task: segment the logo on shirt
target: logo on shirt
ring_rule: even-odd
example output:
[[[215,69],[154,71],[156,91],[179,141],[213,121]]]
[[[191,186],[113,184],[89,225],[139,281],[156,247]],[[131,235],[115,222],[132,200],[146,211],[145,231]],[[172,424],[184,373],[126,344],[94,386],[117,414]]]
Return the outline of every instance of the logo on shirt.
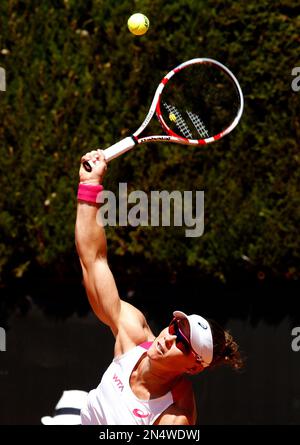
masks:
[[[143,411],[137,408],[136,407],[133,411],[133,413],[136,417],[141,418],[145,418],[149,416],[151,414],[147,413],[143,413]]]
[[[121,391],[123,391],[124,387],[123,383],[122,382],[116,374],[113,375],[113,380],[116,384],[118,389]]]

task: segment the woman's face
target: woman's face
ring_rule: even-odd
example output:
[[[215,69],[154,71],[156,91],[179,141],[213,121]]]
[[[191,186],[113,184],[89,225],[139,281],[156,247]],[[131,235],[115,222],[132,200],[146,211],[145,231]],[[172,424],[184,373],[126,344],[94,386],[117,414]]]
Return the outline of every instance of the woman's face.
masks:
[[[175,327],[171,325],[163,330],[161,332],[154,341],[151,347],[148,351],[149,358],[158,365],[165,367],[171,372],[173,371],[177,373],[187,373],[192,368],[197,367],[197,372],[199,372],[203,369],[200,363],[198,362],[194,352],[193,352],[189,343],[189,324],[187,320],[180,320],[184,323],[180,327],[180,332],[175,325]]]

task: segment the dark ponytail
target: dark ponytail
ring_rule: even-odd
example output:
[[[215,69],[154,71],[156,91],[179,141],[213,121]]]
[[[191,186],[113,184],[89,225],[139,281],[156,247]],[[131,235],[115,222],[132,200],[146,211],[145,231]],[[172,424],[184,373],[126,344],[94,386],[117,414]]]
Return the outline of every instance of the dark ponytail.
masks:
[[[231,367],[236,370],[243,368],[244,364],[244,360],[239,350],[239,347],[229,332],[224,330],[218,323],[213,320],[208,320],[211,328],[213,339],[213,359],[210,368],[220,365],[227,365]]]

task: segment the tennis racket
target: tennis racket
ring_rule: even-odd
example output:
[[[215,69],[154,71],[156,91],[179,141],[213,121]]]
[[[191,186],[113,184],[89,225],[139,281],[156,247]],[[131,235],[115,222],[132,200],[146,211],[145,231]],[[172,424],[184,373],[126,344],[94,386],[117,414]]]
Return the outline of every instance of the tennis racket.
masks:
[[[143,123],[132,135],[125,138],[104,150],[105,161],[110,161],[138,145],[143,143],[166,142],[195,146],[208,144],[218,140],[231,132],[237,125],[242,115],[244,106],[243,94],[237,79],[229,69],[221,63],[215,60],[207,58],[194,58],[179,65],[164,76],[157,88],[149,110]],[[140,136],[150,122],[155,113],[166,135]],[[91,171],[94,165],[92,161],[84,161],[83,166],[87,171]]]

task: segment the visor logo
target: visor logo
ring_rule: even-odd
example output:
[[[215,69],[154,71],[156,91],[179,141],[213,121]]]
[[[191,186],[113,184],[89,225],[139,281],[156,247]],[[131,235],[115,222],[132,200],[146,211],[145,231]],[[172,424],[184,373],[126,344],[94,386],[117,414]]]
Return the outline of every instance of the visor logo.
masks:
[[[198,326],[199,325],[204,329],[206,330],[207,329],[207,325],[205,325],[200,322],[198,322]]]

